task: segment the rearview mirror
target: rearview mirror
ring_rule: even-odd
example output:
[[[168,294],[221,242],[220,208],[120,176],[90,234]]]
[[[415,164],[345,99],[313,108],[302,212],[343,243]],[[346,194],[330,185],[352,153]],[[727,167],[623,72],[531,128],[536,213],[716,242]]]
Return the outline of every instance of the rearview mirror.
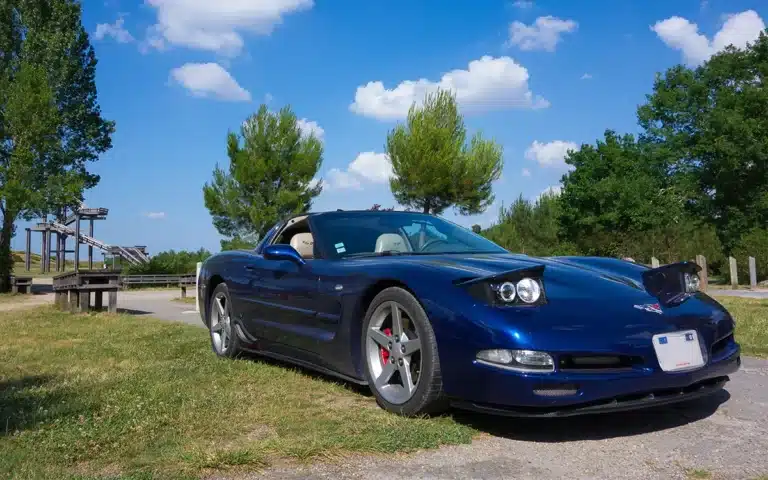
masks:
[[[305,264],[305,260],[301,256],[296,249],[289,245],[279,244],[275,245],[269,245],[264,248],[263,253],[264,258],[268,260],[286,260],[291,261],[299,265]]]

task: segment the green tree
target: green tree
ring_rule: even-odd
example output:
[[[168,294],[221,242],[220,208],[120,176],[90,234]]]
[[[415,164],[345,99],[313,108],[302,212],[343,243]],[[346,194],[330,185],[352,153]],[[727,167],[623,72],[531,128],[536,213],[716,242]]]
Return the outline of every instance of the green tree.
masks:
[[[41,215],[58,214],[66,208],[78,205],[82,200],[84,190],[98,184],[99,177],[88,172],[87,163],[98,159],[99,155],[110,148],[114,124],[101,118],[95,83],[96,57],[82,24],[80,3],[74,0],[0,0],[0,72],[0,208],[3,218],[0,234],[0,291],[7,291],[13,264],[10,249],[15,221],[20,218],[30,219]]]
[[[607,130],[603,139],[594,145],[584,144],[579,151],[571,151],[565,161],[575,168],[562,177],[561,209],[560,221],[562,237],[575,240],[580,250],[587,254],[615,256],[632,254],[622,251],[622,245],[626,239],[636,235],[647,236],[647,232],[659,230],[661,226],[682,221],[684,215],[685,197],[674,177],[668,174],[667,159],[664,151],[649,143],[637,142],[632,135],[619,136],[615,132]]]
[[[762,32],[758,39],[744,49],[729,47],[695,70],[677,65],[656,78],[652,94],[638,111],[639,120],[647,139],[667,148],[672,159],[670,170],[686,186],[689,199],[688,208],[714,225],[726,251],[730,251],[746,231],[768,224],[768,97],[766,85],[768,71],[768,35]]]
[[[561,201],[558,195],[551,193],[544,193],[534,203],[520,196],[509,207],[501,206],[497,222],[482,234],[486,237],[510,251],[539,256],[576,254],[576,247],[570,242],[559,239],[559,221],[561,213]]]
[[[427,96],[422,106],[413,105],[409,111],[406,124],[400,124],[387,134],[386,151],[392,163],[393,176],[390,180],[391,190],[398,203],[428,213],[439,214],[453,205],[461,215],[481,214],[493,201],[492,182],[500,178],[503,166],[502,147],[493,141],[484,140],[479,132],[466,144],[466,129],[454,96],[445,90]]]
[[[322,183],[312,181],[321,166],[323,158],[323,145],[315,136],[303,134],[290,107],[286,107],[275,113],[268,110],[266,105],[261,105],[257,113],[248,118],[241,127],[240,136],[230,131],[227,142],[230,165],[226,171],[217,165],[213,173],[213,180],[203,186],[204,201],[213,218],[214,225],[220,234],[232,238],[222,240],[222,249],[245,245],[252,246],[280,219],[289,215],[307,212],[311,207],[313,199],[322,192]]]

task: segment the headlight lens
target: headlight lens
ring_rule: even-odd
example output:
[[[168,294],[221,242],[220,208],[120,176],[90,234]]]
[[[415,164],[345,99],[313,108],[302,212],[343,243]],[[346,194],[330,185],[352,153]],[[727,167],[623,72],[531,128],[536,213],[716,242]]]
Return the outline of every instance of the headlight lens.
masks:
[[[685,288],[687,293],[694,293],[699,291],[700,283],[699,276],[695,273],[684,273]]]
[[[554,371],[554,361],[551,355],[545,352],[526,350],[517,350],[493,349],[491,350],[484,350],[477,353],[477,359],[482,362],[497,365],[509,369],[526,372],[549,372]]]
[[[515,285],[511,282],[504,282],[499,286],[498,293],[499,298],[503,301],[509,303],[514,301],[516,294],[516,290]]]
[[[541,293],[541,289],[538,282],[530,278],[522,278],[516,285],[517,294],[522,301],[529,304],[534,303],[539,300]]]

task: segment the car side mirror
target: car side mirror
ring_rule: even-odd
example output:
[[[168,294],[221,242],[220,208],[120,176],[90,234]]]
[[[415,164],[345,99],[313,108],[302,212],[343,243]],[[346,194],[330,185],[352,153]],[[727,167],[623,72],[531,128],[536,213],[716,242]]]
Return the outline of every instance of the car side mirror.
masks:
[[[278,244],[276,245],[269,245],[264,248],[263,253],[264,258],[268,260],[286,260],[291,261],[299,265],[303,265],[306,263],[297,250],[289,245]]]

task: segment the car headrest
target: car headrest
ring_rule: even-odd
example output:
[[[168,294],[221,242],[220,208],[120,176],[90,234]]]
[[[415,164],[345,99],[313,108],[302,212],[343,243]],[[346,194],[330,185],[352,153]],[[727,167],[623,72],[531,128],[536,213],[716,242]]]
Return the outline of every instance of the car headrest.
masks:
[[[291,238],[290,245],[304,258],[314,258],[314,240],[312,234],[307,232],[308,233],[300,233],[296,234]]]
[[[387,233],[379,236],[377,239],[375,246],[375,252],[391,251],[406,252],[410,252],[410,247],[408,243],[401,235],[392,233]]]

